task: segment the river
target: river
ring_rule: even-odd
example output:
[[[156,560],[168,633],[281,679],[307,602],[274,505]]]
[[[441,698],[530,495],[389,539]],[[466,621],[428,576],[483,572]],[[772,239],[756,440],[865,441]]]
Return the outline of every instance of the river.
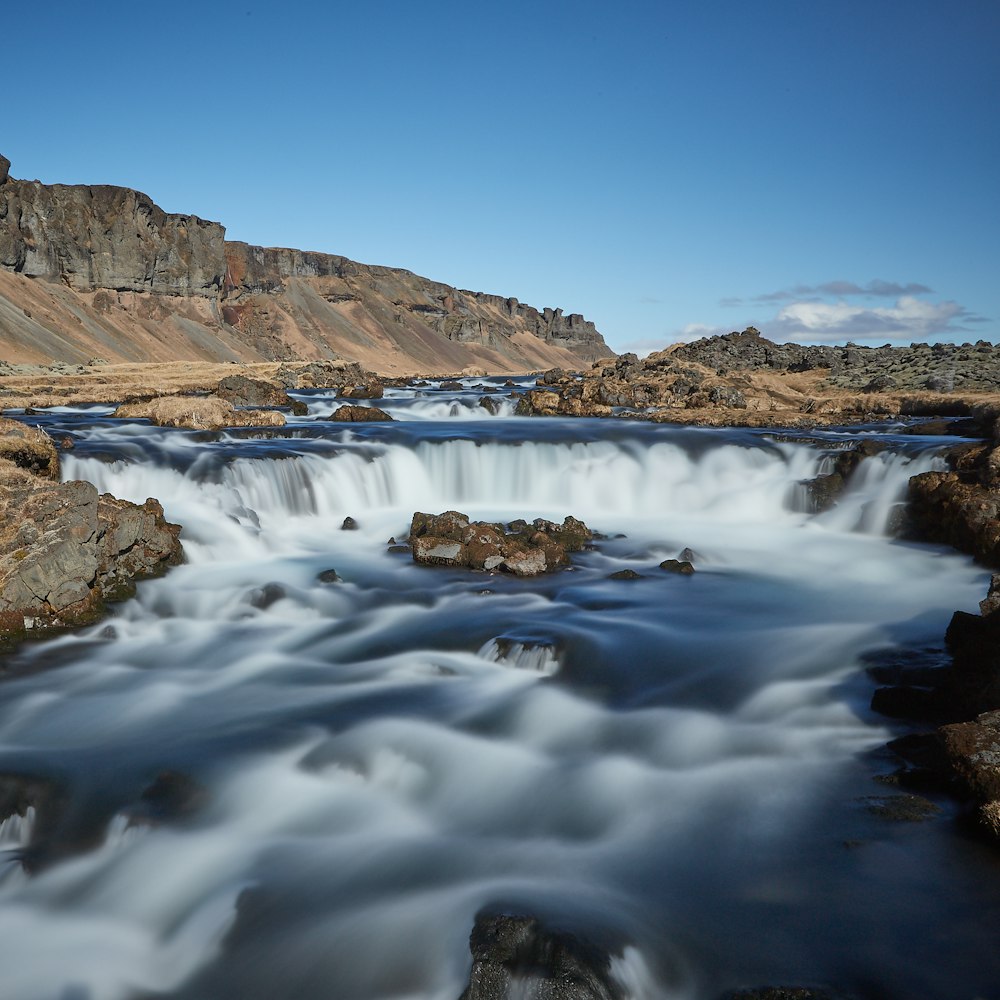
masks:
[[[432,386],[391,390],[381,403],[397,422],[347,426],[322,419],[337,405],[328,392],[300,392],[310,411],[281,430],[198,433],[111,420],[107,406],[48,411],[40,420],[53,435],[73,437],[62,473],[134,502],[154,495],[183,530],[187,563],[140,587],[106,622],[8,654],[0,690],[0,771],[43,778],[59,790],[57,822],[10,819],[0,829],[0,995],[15,1000],[456,1000],[469,974],[468,933],[483,908],[533,914],[613,950],[615,973],[630,1000],[714,1000],[727,989],[760,984],[819,984],[865,1000],[990,1000],[1000,996],[1000,865],[988,849],[956,832],[951,803],[925,822],[891,823],[878,815],[882,799],[903,793],[874,779],[894,768],[882,745],[906,729],[872,713],[864,657],[874,649],[938,649],[953,609],[975,610],[989,577],[961,555],[887,535],[909,475],[934,466],[933,441],[871,429],[890,449],[864,461],[835,509],[810,515],[800,482],[829,467],[829,452],[853,439],[847,432],[785,438],[772,432],[678,427],[621,420],[518,418],[505,394],[491,416],[468,379],[461,394]],[[529,580],[417,565],[386,543],[405,536],[412,513],[451,510],[490,520],[576,515],[605,536],[561,573]],[[690,547],[697,572],[681,577],[658,566]],[[627,568],[640,579],[608,579]]]

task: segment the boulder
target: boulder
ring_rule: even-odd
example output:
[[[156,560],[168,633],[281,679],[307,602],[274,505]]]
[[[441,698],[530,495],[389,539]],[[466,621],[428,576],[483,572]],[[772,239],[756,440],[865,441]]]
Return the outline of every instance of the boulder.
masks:
[[[220,380],[215,394],[236,406],[245,407],[293,407],[293,401],[283,389],[271,382],[237,374],[225,377]]]
[[[469,981],[459,1000],[507,1000],[512,997],[531,997],[537,1000],[624,1000],[624,992],[612,977],[610,955],[603,950],[570,934],[547,929],[535,918],[526,916],[482,915],[478,915],[469,940],[473,963]]]
[[[105,600],[118,599],[130,593],[137,579],[157,575],[183,558],[178,527],[166,521],[159,502],[150,498],[141,506],[107,495],[99,496],[95,487],[86,482],[49,483],[21,470],[8,462],[0,462],[0,634],[18,639],[31,629],[86,623],[98,615]]]
[[[179,396],[162,396],[147,400],[126,401],[116,409],[113,416],[124,419],[146,419],[159,426],[206,430],[218,430],[231,427],[280,427],[286,425],[283,413],[271,410],[236,410],[230,402],[215,395],[201,396]]]
[[[1000,711],[992,711],[980,715],[972,721],[944,726],[940,730],[949,760],[964,786],[977,803],[979,818],[986,830],[995,838],[1000,838]]]
[[[659,568],[665,571],[682,575],[694,575],[695,569],[691,561],[684,559],[668,559],[663,561],[659,564]]]
[[[491,572],[500,571],[523,577],[528,577],[554,571],[569,564],[568,552],[579,551],[594,535],[584,523],[570,516],[560,524],[540,519],[530,524],[522,520],[506,525],[483,522],[470,522],[468,516],[456,511],[447,511],[441,514],[414,513],[410,529],[410,543],[414,562],[425,565],[461,567]]]
[[[378,407],[346,404],[331,413],[328,419],[332,421],[343,422],[367,422],[392,421],[394,417]]]
[[[345,386],[339,391],[338,395],[344,398],[363,399],[371,399],[382,398],[384,391],[384,386],[381,380],[374,378],[370,378],[364,382],[354,385]]]

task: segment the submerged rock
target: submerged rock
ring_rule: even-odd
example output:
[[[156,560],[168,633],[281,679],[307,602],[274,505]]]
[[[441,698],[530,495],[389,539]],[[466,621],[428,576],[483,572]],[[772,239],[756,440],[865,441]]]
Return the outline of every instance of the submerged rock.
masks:
[[[500,523],[470,522],[468,516],[456,511],[448,511],[438,515],[416,512],[411,520],[410,539],[413,560],[419,564],[460,567],[489,571],[500,571],[523,577],[536,576],[569,565],[568,552],[579,551],[594,535],[584,523],[569,515],[561,524],[538,518],[530,524],[522,519],[506,525]]]
[[[469,982],[458,1000],[508,1000],[513,997],[530,997],[536,1000],[624,1000],[623,990],[612,979],[610,957],[607,952],[572,935],[544,928],[536,918],[524,916],[479,915],[469,940],[473,961]]]

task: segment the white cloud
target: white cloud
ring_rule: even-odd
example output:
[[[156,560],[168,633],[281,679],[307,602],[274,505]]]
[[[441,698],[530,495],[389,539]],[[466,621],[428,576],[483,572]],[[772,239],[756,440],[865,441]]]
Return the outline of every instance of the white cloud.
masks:
[[[955,321],[973,319],[963,307],[954,301],[931,303],[909,296],[901,296],[892,307],[868,308],[841,301],[831,303],[816,301],[797,301],[782,307],[773,321],[761,325],[765,335],[779,341],[797,340],[822,341],[907,339],[914,341],[922,341],[959,332],[964,328]]]

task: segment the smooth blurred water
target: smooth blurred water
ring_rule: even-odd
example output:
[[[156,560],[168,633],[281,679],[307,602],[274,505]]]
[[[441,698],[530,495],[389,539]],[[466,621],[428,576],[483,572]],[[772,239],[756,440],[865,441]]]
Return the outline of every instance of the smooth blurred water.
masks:
[[[0,770],[56,780],[64,800],[55,829],[8,821],[0,831],[7,859],[0,887],[0,957],[4,995],[19,1000],[189,1000],[457,998],[469,973],[468,934],[481,907],[533,913],[610,947],[628,996],[711,999],[730,987],[765,983],[821,983],[862,997],[950,999],[997,996],[1000,966],[994,946],[1000,903],[995,859],[955,836],[946,814],[925,824],[889,825],[870,814],[865,798],[893,793],[871,779],[884,764],[871,754],[895,732],[867,709],[872,690],[858,657],[874,647],[939,645],[952,610],[976,608],[987,577],[965,559],[939,549],[895,542],[883,533],[909,476],[936,461],[910,438],[864,463],[838,507],[808,516],[799,485],[844,438],[830,433],[810,445],[759,432],[464,414],[467,399],[431,388],[393,391],[387,406],[406,421],[348,428],[323,420],[336,401],[312,392],[309,415],[277,433],[196,434],[114,422],[102,411],[50,413],[44,422],[76,440],[63,473],[137,502],[154,495],[183,527],[188,563],[147,584],[104,625],[20,650],[0,688]],[[482,519],[578,516],[607,536],[563,573],[533,580],[417,566],[385,545],[405,535],[412,512],[458,509]],[[185,775],[203,789],[196,808],[182,817],[151,825],[143,792],[164,770]],[[658,569],[690,546],[698,572],[685,578]],[[25,875],[17,859],[31,837],[36,866]],[[627,567],[641,580],[607,579]]]

